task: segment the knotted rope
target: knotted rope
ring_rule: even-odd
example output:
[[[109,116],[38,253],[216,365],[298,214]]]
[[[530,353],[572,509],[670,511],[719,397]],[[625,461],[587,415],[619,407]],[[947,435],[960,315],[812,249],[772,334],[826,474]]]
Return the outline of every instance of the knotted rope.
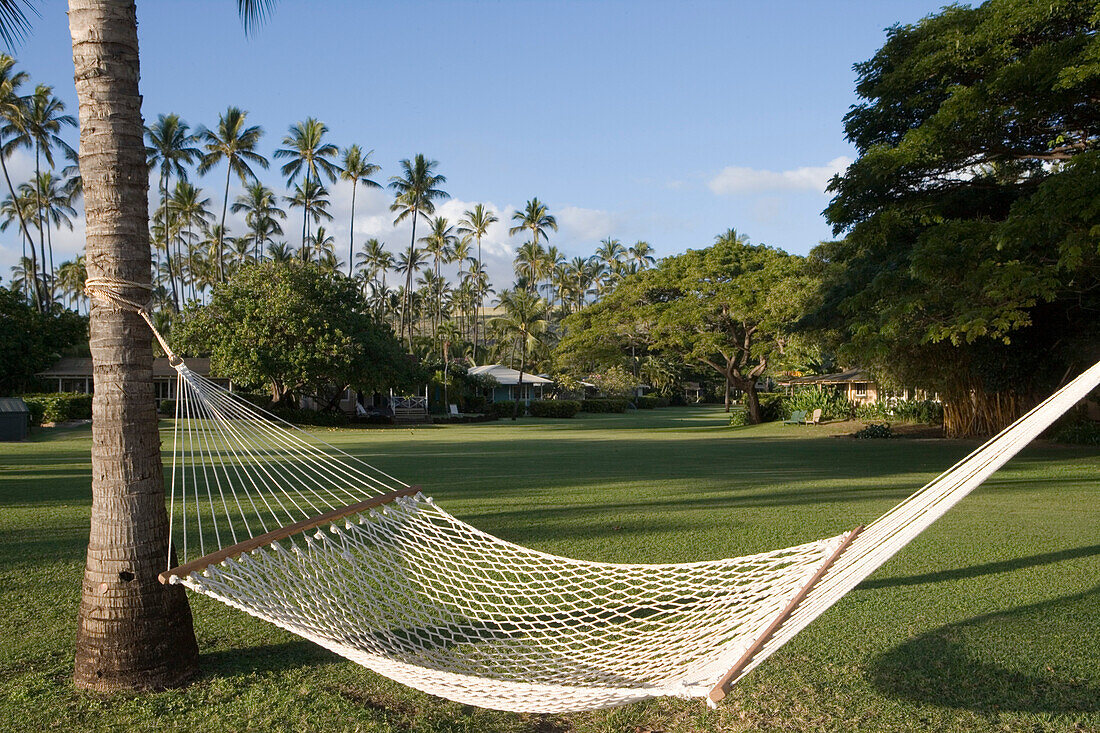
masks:
[[[119,310],[133,311],[143,318],[169,360],[170,366],[177,367],[183,364],[183,360],[175,353],[153,323],[149,308],[151,304],[152,285],[124,279],[107,277],[94,277],[86,279],[84,291],[87,295]],[[123,295],[130,289],[142,290],[150,294],[142,304]]]

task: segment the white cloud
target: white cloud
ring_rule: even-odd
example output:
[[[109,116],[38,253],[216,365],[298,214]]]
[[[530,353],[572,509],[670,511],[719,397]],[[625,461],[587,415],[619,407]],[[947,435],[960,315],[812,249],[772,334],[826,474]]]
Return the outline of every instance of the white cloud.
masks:
[[[566,206],[556,216],[558,222],[563,234],[573,239],[584,240],[599,240],[613,235],[614,230],[620,226],[617,215],[604,210],[590,209],[573,206]]]
[[[777,171],[736,166],[728,166],[708,181],[708,186],[716,195],[731,195],[772,191],[809,191],[824,192],[825,187],[833,175],[844,170],[853,160],[845,156],[840,156],[821,166],[806,166],[789,170]]]

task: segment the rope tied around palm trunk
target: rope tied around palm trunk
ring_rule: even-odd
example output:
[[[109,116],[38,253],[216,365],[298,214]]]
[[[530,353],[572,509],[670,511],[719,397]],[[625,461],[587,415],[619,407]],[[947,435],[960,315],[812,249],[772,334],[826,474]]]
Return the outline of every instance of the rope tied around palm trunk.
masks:
[[[150,284],[118,278],[106,277],[92,277],[86,279],[84,291],[88,296],[116,309],[135,312],[145,321],[167,357],[171,366],[177,367],[183,364],[183,360],[175,353],[153,323],[150,311],[152,288]],[[143,290],[150,295],[143,304],[124,296],[128,289]]]

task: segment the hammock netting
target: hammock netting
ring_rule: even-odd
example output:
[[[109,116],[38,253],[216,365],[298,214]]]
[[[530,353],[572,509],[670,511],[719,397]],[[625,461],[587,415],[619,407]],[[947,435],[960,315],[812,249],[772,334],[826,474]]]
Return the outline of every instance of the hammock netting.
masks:
[[[184,563],[163,577],[266,620],[408,686],[457,701],[495,709],[530,712],[564,712],[609,707],[657,696],[705,697],[712,702],[882,564],[1100,383],[1098,363],[1026,416],[863,530],[767,553],[717,561],[656,565],[594,563],[554,556],[498,539],[452,516],[421,492],[259,409],[180,363],[172,463],[172,540]],[[388,500],[321,523],[307,521],[374,498]],[[286,531],[296,521],[309,528]]]

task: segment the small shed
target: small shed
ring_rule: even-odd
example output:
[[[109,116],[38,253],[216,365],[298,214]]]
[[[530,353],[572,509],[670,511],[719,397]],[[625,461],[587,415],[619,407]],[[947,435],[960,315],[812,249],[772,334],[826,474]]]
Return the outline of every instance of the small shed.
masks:
[[[0,441],[20,441],[28,438],[30,413],[28,407],[21,398],[0,398]]]

